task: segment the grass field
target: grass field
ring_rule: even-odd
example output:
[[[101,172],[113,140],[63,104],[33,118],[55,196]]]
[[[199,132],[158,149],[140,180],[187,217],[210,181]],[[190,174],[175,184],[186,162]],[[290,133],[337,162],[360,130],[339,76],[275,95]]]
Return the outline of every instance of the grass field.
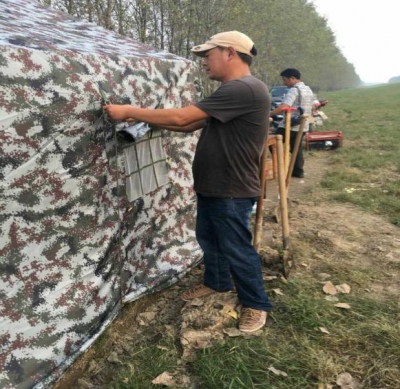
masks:
[[[323,96],[333,102],[328,104],[324,110],[330,118],[329,127],[342,130],[345,135],[345,147],[340,150],[332,160],[332,167],[322,183],[323,187],[330,191],[332,199],[339,201],[352,203],[372,213],[384,216],[394,224],[400,226],[400,84],[394,84],[330,93]]]

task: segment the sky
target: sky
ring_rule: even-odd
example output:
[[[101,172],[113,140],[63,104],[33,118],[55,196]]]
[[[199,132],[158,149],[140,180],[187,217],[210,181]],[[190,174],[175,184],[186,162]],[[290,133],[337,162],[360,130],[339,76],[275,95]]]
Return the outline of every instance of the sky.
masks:
[[[357,73],[363,82],[370,83],[386,83],[391,77],[400,76],[400,0],[308,0],[314,4],[318,13],[327,19],[329,26],[335,34],[337,46],[349,62],[353,64]]]

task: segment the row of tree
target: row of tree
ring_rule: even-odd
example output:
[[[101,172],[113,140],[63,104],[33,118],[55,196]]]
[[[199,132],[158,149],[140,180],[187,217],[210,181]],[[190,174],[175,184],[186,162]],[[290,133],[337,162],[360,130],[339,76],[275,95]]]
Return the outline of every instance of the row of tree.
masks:
[[[317,92],[343,89],[359,86],[361,82],[352,64],[348,62],[336,45],[335,38],[325,19],[316,12],[314,5],[307,0],[41,0],[41,2],[80,18],[84,19],[157,48],[188,58],[195,59],[190,52],[190,47],[203,42],[215,33],[230,30],[238,30],[250,36],[256,44],[259,53],[253,66],[253,73],[271,86],[282,84],[279,74],[284,68],[293,67],[301,71],[303,80]]]

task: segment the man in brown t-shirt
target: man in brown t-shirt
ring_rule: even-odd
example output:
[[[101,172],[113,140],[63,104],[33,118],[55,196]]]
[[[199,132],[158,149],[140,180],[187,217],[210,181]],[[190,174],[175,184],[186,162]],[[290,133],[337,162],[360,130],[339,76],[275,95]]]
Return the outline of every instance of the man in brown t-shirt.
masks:
[[[249,227],[249,221],[252,208],[261,191],[259,179],[260,158],[265,141],[270,102],[268,89],[265,84],[251,75],[250,66],[257,52],[252,41],[248,36],[236,31],[230,31],[217,34],[203,44],[192,48],[192,52],[204,58],[203,65],[210,79],[220,81],[221,85],[213,94],[196,104],[188,107],[176,109],[146,109],[125,105],[107,105],[103,107],[113,119],[141,121],[179,132],[190,132],[204,128],[197,146],[193,165],[194,187],[197,194],[197,214],[196,237],[204,253],[204,283],[193,288],[182,295],[182,299],[186,301],[206,296],[213,293],[233,290],[232,279],[235,285],[242,308],[239,324],[239,329],[244,332],[253,332],[264,326],[267,314],[272,308],[263,285],[260,260],[258,255],[251,243],[252,237]]]

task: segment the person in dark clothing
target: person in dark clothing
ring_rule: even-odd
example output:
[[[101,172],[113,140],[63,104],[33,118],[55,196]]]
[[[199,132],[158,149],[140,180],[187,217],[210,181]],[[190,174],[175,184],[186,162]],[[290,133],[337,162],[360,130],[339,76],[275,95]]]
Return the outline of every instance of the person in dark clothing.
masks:
[[[252,245],[252,235],[249,229],[249,221],[253,205],[261,192],[259,176],[260,159],[265,142],[268,116],[270,104],[268,88],[264,83],[251,75],[250,66],[257,52],[251,39],[238,31],[230,31],[217,34],[204,44],[193,47],[191,52],[203,58],[203,65],[210,79],[222,82],[219,88],[208,97],[197,103],[188,107],[176,109],[144,109],[127,105],[107,105],[103,107],[113,119],[142,121],[174,131],[191,132],[202,128],[202,132],[197,146],[193,166],[194,188],[197,194],[197,212],[196,237],[204,253],[204,262],[205,270],[203,283],[184,293],[181,298],[186,301],[233,289],[232,278],[242,306],[242,310],[239,322],[239,329],[244,332],[253,332],[264,326],[267,314],[273,307],[263,286],[260,257]]]

